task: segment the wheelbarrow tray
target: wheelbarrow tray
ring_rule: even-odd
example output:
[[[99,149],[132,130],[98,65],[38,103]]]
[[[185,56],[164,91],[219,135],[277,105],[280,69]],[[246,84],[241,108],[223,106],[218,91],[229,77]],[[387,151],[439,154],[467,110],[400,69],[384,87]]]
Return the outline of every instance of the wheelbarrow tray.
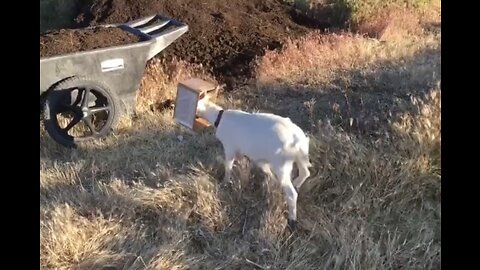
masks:
[[[116,94],[128,113],[132,111],[135,104],[136,92],[140,85],[147,61],[159,53],[182,35],[188,31],[188,26],[175,20],[158,15],[153,15],[123,24],[100,25],[96,27],[117,27],[140,37],[140,41],[134,43],[91,50],[49,57],[40,58],[40,96],[44,94],[56,84],[67,78],[78,76],[86,77],[103,82]]]

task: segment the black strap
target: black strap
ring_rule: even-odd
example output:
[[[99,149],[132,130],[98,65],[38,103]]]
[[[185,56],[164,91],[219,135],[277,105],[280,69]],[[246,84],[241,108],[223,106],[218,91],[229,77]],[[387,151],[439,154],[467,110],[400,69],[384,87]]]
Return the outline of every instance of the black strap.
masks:
[[[219,124],[223,114],[224,110],[220,110],[218,114],[214,124],[215,128],[217,128]]]

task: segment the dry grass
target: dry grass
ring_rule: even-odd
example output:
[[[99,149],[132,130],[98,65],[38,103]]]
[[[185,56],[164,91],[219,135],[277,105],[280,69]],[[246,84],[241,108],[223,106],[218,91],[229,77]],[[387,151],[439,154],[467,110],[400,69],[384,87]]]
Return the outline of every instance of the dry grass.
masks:
[[[168,63],[162,60],[154,59],[147,64],[146,71],[141,83],[139,94],[137,98],[137,110],[141,112],[154,108],[159,110],[165,102],[175,100],[176,89],[178,82],[191,77],[198,77],[205,80],[215,81],[214,77],[210,75],[203,70],[201,65],[194,65],[181,61],[174,60]]]
[[[326,34],[313,33],[299,40],[293,40],[288,42],[282,51],[270,51],[257,62],[257,82],[261,84],[289,83],[293,84],[304,83],[310,85],[324,84],[331,80],[335,79],[335,75],[343,71],[350,72],[351,70],[382,68],[389,62],[395,64],[412,58],[422,50],[440,50],[440,34],[425,28],[425,24],[420,23],[420,18],[414,14],[401,11],[394,13],[389,13],[383,17],[375,18],[359,26],[360,31],[376,38],[368,38],[363,35],[348,33]]]
[[[300,191],[298,206],[299,230],[292,235],[286,228],[286,207],[280,188],[256,170],[248,177],[248,163],[241,161],[234,172],[242,187],[231,187],[221,182],[223,171],[221,146],[210,131],[193,136],[172,123],[172,110],[150,110],[151,106],[173,97],[175,83],[184,76],[195,74],[208,77],[200,69],[179,63],[164,70],[161,63],[152,63],[142,84],[138,119],[124,119],[115,134],[77,150],[63,149],[41,131],[40,194],[41,269],[400,269],[440,269],[441,174],[440,161],[441,132],[440,45],[439,33],[425,30],[425,25],[414,26],[422,31],[403,31],[402,37],[386,38],[383,42],[356,35],[313,35],[299,41],[293,41],[282,52],[270,52],[257,63],[257,84],[226,93],[220,101],[224,106],[272,111],[290,117],[301,125],[312,138],[311,152],[312,174]]]

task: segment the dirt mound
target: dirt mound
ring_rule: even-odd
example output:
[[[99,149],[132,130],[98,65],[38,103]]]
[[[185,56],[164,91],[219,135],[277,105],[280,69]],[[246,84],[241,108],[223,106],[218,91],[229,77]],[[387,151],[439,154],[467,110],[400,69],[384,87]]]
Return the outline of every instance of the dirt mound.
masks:
[[[88,29],[64,29],[57,31],[48,32],[40,35],[40,57],[48,57],[65,54],[102,48],[134,43],[140,40],[139,37],[115,27],[109,28],[99,27]]]
[[[228,0],[207,0],[203,1],[191,0],[173,0],[169,1],[149,0],[96,0],[88,10],[78,16],[77,20],[80,25],[95,25],[107,23],[122,23],[148,15],[159,14],[179,20],[189,25],[189,32],[173,43],[159,55],[168,59],[174,56],[192,63],[201,64],[212,69],[215,75],[229,83],[233,79],[237,81],[251,76],[251,69],[249,65],[255,57],[264,53],[265,49],[273,49],[281,47],[286,38],[290,37],[294,38],[307,33],[309,29],[294,22],[290,14],[292,8],[276,0]]]

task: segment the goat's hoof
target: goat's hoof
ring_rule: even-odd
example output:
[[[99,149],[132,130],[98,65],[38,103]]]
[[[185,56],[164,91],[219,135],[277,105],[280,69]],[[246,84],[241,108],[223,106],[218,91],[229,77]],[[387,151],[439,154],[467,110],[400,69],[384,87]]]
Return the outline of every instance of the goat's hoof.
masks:
[[[297,226],[297,222],[296,220],[288,219],[288,226],[290,230],[291,232],[292,230],[292,232],[296,230]]]

